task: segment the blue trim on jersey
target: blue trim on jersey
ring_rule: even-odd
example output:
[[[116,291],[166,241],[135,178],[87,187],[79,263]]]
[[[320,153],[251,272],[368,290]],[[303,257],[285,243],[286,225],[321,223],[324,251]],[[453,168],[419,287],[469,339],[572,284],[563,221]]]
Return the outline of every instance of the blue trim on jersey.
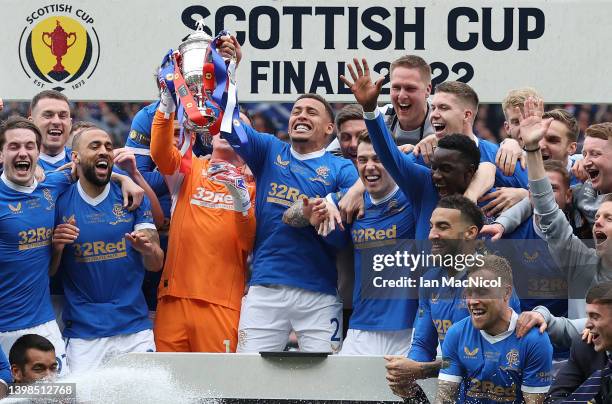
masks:
[[[416,222],[415,235],[415,240],[427,240],[429,233],[431,215],[437,204],[439,196],[433,182],[430,169],[416,163],[415,158],[411,155],[406,155],[398,149],[392,136],[385,125],[382,115],[380,113],[374,120],[364,119],[375,151],[383,165],[408,199],[413,208]]]
[[[414,323],[414,331],[411,349],[408,354],[408,358],[420,362],[430,362],[436,359],[438,341],[442,346],[448,331],[452,325],[464,319],[470,315],[463,297],[463,289],[450,286],[440,286],[441,287],[420,287],[419,292],[419,308]],[[431,268],[422,275],[423,285],[435,284],[431,281],[436,281],[441,285],[441,280],[448,277],[448,270],[441,268]],[[514,290],[509,305],[517,313],[521,313],[521,304]],[[461,279],[468,275],[464,270],[454,277]]]
[[[511,323],[510,330],[502,334],[504,338],[493,343],[485,338],[472,324],[471,318],[465,318],[451,327],[442,346],[443,359],[449,364],[440,370],[440,378],[445,375],[462,377],[461,390],[457,402],[502,403],[523,403],[522,387],[540,388],[546,392],[551,383],[552,347],[547,333],[540,334],[537,328],[533,328],[522,338],[517,338]]]
[[[347,190],[359,179],[356,170],[350,161],[325,152],[322,156],[306,159],[298,159],[291,151],[290,145],[281,141],[272,135],[259,133],[248,126],[243,125],[249,141],[242,143],[235,132],[223,135],[255,174],[257,191],[255,207],[257,220],[251,285],[276,284],[305,289],[328,294],[336,294],[337,276],[335,261],[336,249],[326,243],[311,226],[304,228],[294,228],[282,223],[282,216],[286,209],[301,197],[323,197],[334,192]]]
[[[122,207],[123,199],[120,186],[111,181],[109,192],[105,199],[95,206],[89,205],[80,194],[76,184],[57,201],[56,224],[64,223],[73,215],[80,234],[73,244],[66,245],[61,261],[62,277],[66,300],[63,316],[65,325],[64,336],[91,339],[138,332],[152,327],[147,308],[141,289],[145,271],[140,253],[133,249],[131,244],[124,235],[133,231],[135,225],[142,223],[153,223],[149,200],[145,197],[140,207],[135,212],[129,212]]]
[[[34,191],[28,194],[14,190],[0,180],[0,244],[0,268],[2,272],[0,279],[0,333],[34,327],[55,319],[50,299],[48,272],[52,255],[51,241],[54,223],[56,201],[59,195],[69,188],[72,180],[68,171],[48,173],[44,182],[38,184]]]

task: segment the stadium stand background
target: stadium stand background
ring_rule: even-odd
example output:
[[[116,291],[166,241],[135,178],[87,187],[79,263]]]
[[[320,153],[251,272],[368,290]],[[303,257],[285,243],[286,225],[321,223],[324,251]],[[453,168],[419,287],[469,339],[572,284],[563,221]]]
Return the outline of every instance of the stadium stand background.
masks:
[[[73,122],[80,121],[90,121],[97,124],[110,133],[116,145],[124,145],[134,115],[147,103],[109,102],[73,102],[72,107]],[[280,139],[288,140],[287,131],[287,124],[292,104],[282,103],[247,103],[241,105],[247,110],[253,121],[253,125],[258,131],[276,134]],[[577,152],[580,152],[586,127],[594,123],[612,121],[612,105],[606,104],[551,104],[545,109],[564,108],[576,116],[580,129],[579,143]],[[504,117],[500,104],[485,104],[480,106],[475,126],[475,131],[478,136],[497,143],[505,137],[503,127]],[[5,100],[5,108],[0,113],[0,119],[5,120],[8,116],[15,115],[28,116],[29,103],[23,102],[13,102]],[[337,113],[344,105],[336,102],[333,106]]]

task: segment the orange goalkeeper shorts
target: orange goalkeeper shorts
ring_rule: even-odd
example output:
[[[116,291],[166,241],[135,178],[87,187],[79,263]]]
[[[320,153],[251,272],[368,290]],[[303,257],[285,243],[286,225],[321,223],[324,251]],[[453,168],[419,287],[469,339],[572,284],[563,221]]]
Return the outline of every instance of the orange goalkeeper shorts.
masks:
[[[236,351],[240,312],[226,307],[195,299],[181,298],[170,296],[163,296],[158,302],[154,326],[154,335],[157,352],[217,352],[221,353],[232,352]]]

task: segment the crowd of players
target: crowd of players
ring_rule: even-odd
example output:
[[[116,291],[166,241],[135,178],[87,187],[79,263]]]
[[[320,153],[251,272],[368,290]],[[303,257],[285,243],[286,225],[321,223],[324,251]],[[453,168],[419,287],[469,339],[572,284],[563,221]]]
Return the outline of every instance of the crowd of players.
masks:
[[[439,377],[437,402],[538,402],[569,400],[607,402],[612,399],[607,351],[612,349],[612,247],[607,240],[612,230],[612,134],[612,122],[588,127],[581,155],[575,155],[578,130],[574,116],[561,109],[547,111],[534,89],[511,90],[503,102],[508,138],[499,146],[477,137],[473,132],[479,96],[467,83],[443,82],[432,91],[430,67],[422,58],[408,54],[392,62],[390,70],[391,105],[377,106],[383,78],[373,81],[366,61],[354,60],[344,81],[358,102],[345,107],[335,116],[324,96],[303,94],[295,100],[289,121],[290,144],[251,128],[245,115],[232,130],[206,141],[177,127],[176,101],[167,90],[135,116],[125,147],[116,149],[107,132],[88,122],[72,123],[68,98],[53,90],[44,90],[32,99],[29,118],[13,116],[0,124],[0,142],[3,170],[0,183],[0,395],[6,394],[6,384],[92,370],[118,355],[131,352],[253,352],[285,350],[293,332],[300,350],[345,355],[384,355],[390,390],[410,403],[427,401],[415,380]],[[483,254],[481,262],[466,269],[445,263],[417,269],[420,278],[429,282],[412,295],[373,297],[370,285],[372,250],[402,245],[401,240],[429,241],[432,254],[454,257]],[[447,285],[444,279],[462,280],[500,280],[497,287]],[[234,38],[227,38],[219,51],[240,60],[242,51]],[[246,132],[246,139],[234,130],[238,125]],[[521,281],[526,292],[517,294]]]

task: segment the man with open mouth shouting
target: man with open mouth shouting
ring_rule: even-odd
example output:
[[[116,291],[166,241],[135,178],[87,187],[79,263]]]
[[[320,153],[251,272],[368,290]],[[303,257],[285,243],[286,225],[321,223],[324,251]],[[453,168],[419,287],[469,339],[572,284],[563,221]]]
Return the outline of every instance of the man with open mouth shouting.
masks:
[[[559,268],[567,277],[569,298],[568,309],[570,318],[575,318],[577,313],[584,316],[586,306],[584,297],[591,286],[599,282],[612,280],[612,247],[608,239],[612,236],[612,195],[604,196],[595,215],[595,221],[592,232],[596,248],[590,248],[581,240],[573,234],[573,230],[565,215],[556,203],[552,187],[545,170],[539,143],[552,121],[552,118],[542,119],[543,105],[542,101],[529,98],[525,104],[525,113],[521,116],[520,131],[527,157],[528,172],[530,183],[530,189],[534,204],[534,211],[537,223],[547,243],[552,256]],[[585,163],[591,170],[598,186],[604,183],[605,175],[594,168],[608,165],[603,155]],[[591,146],[587,145],[587,150],[592,150]],[[584,153],[589,156],[590,151]],[[545,319],[547,323],[551,319]]]

